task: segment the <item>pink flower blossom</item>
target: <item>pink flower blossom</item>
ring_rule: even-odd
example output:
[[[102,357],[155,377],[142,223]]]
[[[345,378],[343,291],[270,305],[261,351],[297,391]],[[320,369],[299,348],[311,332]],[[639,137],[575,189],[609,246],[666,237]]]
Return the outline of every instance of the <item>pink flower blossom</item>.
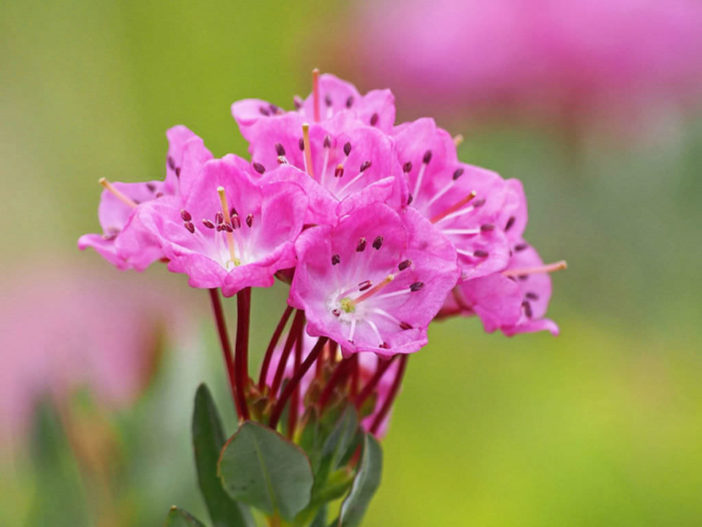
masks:
[[[375,204],[358,210],[342,219],[336,226],[317,226],[302,232],[296,243],[298,263],[291,287],[289,304],[305,311],[308,322],[308,334],[315,336],[327,336],[339,343],[345,353],[372,351],[382,355],[415,352],[427,342],[426,328],[438,311],[451,288],[455,285],[458,274],[455,251],[450,242],[414,209],[409,208],[400,214],[385,205]]]
[[[563,268],[565,264],[561,262],[545,266],[535,249],[521,239],[513,248],[509,264],[504,271],[460,283],[449,297],[442,311],[444,315],[459,313],[466,315],[476,314],[481,320],[486,331],[493,332],[498,329],[507,335],[546,330],[557,336],[559,330],[557,325],[551,320],[544,318],[551,294],[551,279],[548,272]]]
[[[302,121],[311,122],[321,122],[331,119],[340,114],[346,114],[364,124],[376,127],[386,132],[391,131],[395,118],[394,95],[388,90],[373,90],[362,96],[353,85],[330,74],[323,74],[318,77],[316,71],[313,92],[304,101],[297,97],[294,98],[295,110],[287,112],[275,105],[258,99],[247,99],[235,102],[232,106],[232,113],[244,137],[252,143],[255,139],[255,130],[258,125],[267,121],[275,121],[283,117],[294,115]]]
[[[224,296],[230,296],[246,287],[267,287],[273,285],[275,272],[295,265],[294,240],[301,230],[308,201],[301,187],[294,182],[298,178],[297,169],[289,166],[278,167],[268,178],[255,173],[248,162],[234,155],[228,155],[221,159],[207,161],[204,165],[201,177],[189,187],[189,192],[179,200],[173,198],[153,201],[144,205],[136,216],[157,239],[164,254],[169,260],[169,271],[188,274],[191,287],[206,288],[222,288]]]
[[[399,207],[402,181],[400,177],[400,170],[395,158],[391,139],[377,128],[362,124],[348,112],[340,112],[321,122],[308,124],[304,116],[296,112],[288,113],[261,120],[247,129],[247,137],[250,141],[249,149],[255,166],[262,174],[281,163],[288,163],[302,170],[300,180],[310,200],[306,223],[334,223],[337,217],[372,202],[385,202],[393,199]]]
[[[38,397],[50,395],[63,401],[76,389],[88,388],[99,404],[112,408],[121,408],[134,402],[148,382],[155,366],[162,329],[177,328],[180,338],[188,337],[189,328],[182,304],[172,291],[166,294],[141,276],[120,277],[119,283],[92,269],[78,266],[75,262],[52,262],[38,267],[27,262],[17,274],[9,270],[4,273],[0,306],[0,341],[3,363],[0,373],[0,444],[22,438]]]
[[[455,111],[461,107],[475,109],[486,106],[501,109],[507,104],[522,107],[535,106],[559,112],[566,108],[587,111],[599,106],[619,112],[626,108],[643,108],[658,101],[696,100],[702,89],[702,4],[696,0],[574,0],[563,2],[547,0],[412,0],[400,3],[389,0],[361,3],[355,26],[362,35],[354,34],[354,56],[369,74],[382,83],[392,78],[395,92],[405,98]]]
[[[397,145],[397,154],[406,176],[409,193],[407,201],[448,238],[452,241],[458,253],[463,280],[488,275],[504,268],[509,258],[510,241],[521,236],[527,222],[526,203],[521,185],[517,180],[504,180],[495,172],[458,162],[454,141],[447,132],[437,127],[432,119],[425,118],[398,126],[394,133]]]
[[[132,269],[142,270],[164,256],[156,238],[146,230],[135,213],[140,204],[168,196],[177,196],[186,191],[199,178],[204,162],[212,157],[200,138],[184,126],[177,126],[166,131],[169,144],[166,166],[166,177],[164,181],[151,181],[143,183],[111,183],[103,178],[99,181],[104,186],[98,211],[99,220],[104,234],[88,234],[81,236],[77,244],[81,250],[92,247],[105,259],[120,269]]]

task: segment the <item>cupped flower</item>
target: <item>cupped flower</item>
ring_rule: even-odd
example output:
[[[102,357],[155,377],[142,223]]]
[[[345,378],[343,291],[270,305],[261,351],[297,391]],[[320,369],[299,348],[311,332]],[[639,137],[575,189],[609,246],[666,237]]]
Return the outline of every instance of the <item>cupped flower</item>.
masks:
[[[335,223],[337,218],[365,205],[375,202],[395,202],[399,207],[403,181],[391,140],[387,135],[372,127],[360,124],[347,114],[340,114],[325,122],[309,124],[299,115],[288,114],[259,126],[252,133],[253,140],[250,147],[253,165],[261,174],[281,164],[290,164],[300,169],[300,182],[310,199],[306,223]]]
[[[457,161],[455,143],[447,132],[437,127],[433,119],[425,118],[396,127],[394,132],[398,157],[407,181],[408,194],[406,202],[424,216],[453,243],[458,253],[463,280],[488,275],[504,268],[509,258],[510,240],[520,236],[526,224],[526,203],[521,185],[517,180],[504,180],[494,172]]]
[[[246,287],[267,287],[273,285],[275,272],[295,265],[294,241],[302,229],[307,199],[301,187],[294,181],[298,179],[297,169],[289,166],[279,167],[268,179],[255,173],[248,162],[231,154],[223,158],[207,161],[204,165],[201,178],[194,182],[182,201],[173,198],[156,201],[145,205],[138,213],[138,218],[157,239],[168,261],[169,271],[188,274],[190,286],[201,288],[222,288],[224,296],[230,296]]]
[[[313,92],[304,100],[294,97],[295,110],[285,111],[276,105],[257,99],[247,99],[235,102],[232,106],[232,114],[238,125],[242,134],[247,140],[253,143],[258,125],[274,122],[282,117],[294,115],[308,122],[319,122],[329,120],[341,113],[349,115],[360,122],[387,132],[392,129],[395,118],[394,97],[390,90],[373,90],[362,96],[353,85],[330,74],[317,75],[316,69],[313,78]]]
[[[428,221],[411,208],[399,213],[382,204],[374,204],[357,210],[340,220],[336,226],[317,226],[304,231],[296,243],[298,263],[291,287],[289,304],[304,310],[308,321],[308,333],[314,336],[326,336],[339,343],[345,354],[370,350],[381,355],[415,352],[427,342],[426,329],[458,278],[456,253],[450,242]]]
[[[487,332],[493,332],[498,329],[509,336],[516,334],[546,330],[555,335],[559,333],[558,326],[551,320],[544,318],[551,294],[551,280],[549,272],[564,268],[565,262],[545,265],[534,248],[522,240],[513,246],[509,264],[505,270],[491,275],[463,282],[456,287],[449,299],[446,309],[467,315],[476,314],[481,320]]]
[[[105,259],[120,269],[130,269],[143,270],[155,261],[164,257],[157,239],[147,230],[136,216],[136,211],[142,204],[168,196],[181,196],[200,176],[204,163],[213,157],[201,139],[186,127],[180,125],[169,129],[166,133],[169,143],[166,165],[166,176],[164,181],[154,181],[135,183],[110,182],[103,178],[99,181],[104,188],[98,210],[99,220],[103,234],[85,234],[78,239],[78,247],[83,250],[91,246]]]

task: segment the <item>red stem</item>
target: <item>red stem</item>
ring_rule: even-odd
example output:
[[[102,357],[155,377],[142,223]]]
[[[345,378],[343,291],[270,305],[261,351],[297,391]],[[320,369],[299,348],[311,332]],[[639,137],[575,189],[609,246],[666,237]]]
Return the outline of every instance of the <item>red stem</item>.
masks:
[[[374,375],[369,381],[355,400],[355,404],[357,408],[360,408],[368,397],[372,394],[381,379],[397,356],[396,355],[389,359],[379,359]]]
[[[225,363],[230,387],[237,414],[241,415],[238,398],[237,397],[235,368],[234,367],[234,359],[222,307],[221,301],[218,293],[218,289],[212,287],[209,292],[221,346]]]
[[[292,439],[297,421],[300,392],[300,386],[299,383],[293,392],[291,402],[288,418],[288,435],[290,439]],[[294,371],[296,371],[300,366],[302,359],[303,338],[298,338],[295,349],[294,362]]]
[[[261,392],[264,390],[269,367],[273,352],[294,309],[290,306],[287,306],[282,316],[277,325],[270,341],[263,360],[260,372],[258,387]]]
[[[275,429],[281,414],[286,404],[292,393],[296,388],[302,378],[316,360],[327,341],[327,337],[320,337],[302,364],[296,370],[292,378],[285,387],[272,411],[269,423],[270,428]]]
[[[277,368],[271,387],[270,393],[272,397],[275,397],[283,378],[290,352],[297,339],[301,339],[304,326],[304,311],[298,310],[293,321],[277,366]]]
[[[250,318],[251,296],[251,289],[247,287],[241,290],[237,295],[237,327],[235,357],[236,391],[241,412],[239,415],[241,421],[249,420],[249,413],[246,399],[245,390],[250,380],[248,373],[248,353]]]
[[[399,360],[399,364],[397,372],[389,393],[379,412],[376,416],[371,426],[370,431],[373,435],[377,433],[378,429],[390,410],[399,390],[405,371],[408,359],[408,354],[402,354]]]

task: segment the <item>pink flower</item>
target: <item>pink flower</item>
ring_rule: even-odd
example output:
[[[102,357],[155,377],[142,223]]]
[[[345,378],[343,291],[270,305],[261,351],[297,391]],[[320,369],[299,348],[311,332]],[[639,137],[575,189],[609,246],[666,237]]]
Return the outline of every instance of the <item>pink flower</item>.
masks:
[[[393,380],[397,373],[399,364],[396,359],[382,375],[377,383],[373,392],[376,396],[375,404],[371,413],[362,419],[361,425],[365,431],[370,432],[373,423],[390,393]],[[358,386],[361,390],[371,379],[376,372],[381,360],[375,353],[367,352],[357,352],[359,372]],[[310,369],[302,378],[299,385],[301,396],[298,401],[298,415],[304,415],[306,401],[304,396],[315,378],[316,374],[315,369]],[[267,372],[266,383],[268,387],[273,385],[275,375],[280,363],[283,352],[285,337],[275,350],[271,358],[270,367]],[[305,360],[317,340],[304,332],[303,336],[302,355],[301,360]],[[294,353],[290,353],[286,361],[282,379],[289,379],[294,375],[295,361]],[[381,438],[386,434],[390,416],[389,411],[377,428],[376,437]],[[323,390],[324,386],[319,389]]]
[[[372,351],[382,355],[415,352],[427,342],[426,328],[441,306],[449,290],[455,285],[458,274],[455,251],[448,240],[424,218],[411,208],[400,214],[381,204],[375,204],[358,210],[342,219],[336,226],[317,226],[303,232],[296,243],[298,263],[291,287],[289,304],[305,311],[308,322],[308,334],[315,336],[326,336],[339,343],[345,353]]]
[[[158,358],[159,344],[164,328],[178,328],[178,337],[189,337],[188,319],[174,291],[166,294],[141,276],[120,277],[119,283],[99,271],[67,262],[53,261],[39,267],[27,262],[18,268],[19,273],[5,272],[2,285],[3,294],[0,303],[0,341],[3,363],[0,373],[0,446],[7,440],[20,439],[26,430],[34,405],[41,396],[50,395],[64,402],[76,390],[88,387],[98,403],[110,408],[124,407],[134,402],[146,386]],[[176,335],[168,334],[170,340]]]
[[[354,34],[354,56],[366,71],[382,83],[392,78],[396,94],[456,111],[458,105],[474,109],[486,106],[501,109],[507,104],[523,107],[535,106],[560,111],[565,108],[587,111],[596,106],[619,111],[628,107],[644,108],[652,102],[696,98],[702,87],[702,31],[702,4],[696,0],[573,0],[566,2],[546,0],[494,0],[487,2],[476,0],[413,0],[401,3],[386,1],[363,2],[356,25],[363,37]]]
[[[285,114],[261,120],[247,129],[247,137],[250,141],[249,149],[255,167],[263,174],[282,163],[289,163],[301,170],[300,182],[304,187],[310,201],[306,223],[334,223],[337,217],[372,202],[387,202],[395,195],[395,202],[399,207],[402,181],[399,167],[395,159],[392,142],[388,136],[376,128],[362,124],[348,112],[341,112],[322,122],[307,124],[304,116],[293,111]]]
[[[151,181],[143,183],[111,183],[103,178],[99,182],[104,186],[98,211],[99,220],[104,234],[88,234],[81,236],[77,244],[81,250],[92,247],[105,259],[120,269],[132,269],[142,270],[164,256],[156,238],[146,230],[135,213],[141,204],[167,196],[178,196],[183,192],[187,192],[190,185],[199,178],[204,162],[212,157],[200,138],[184,126],[176,126],[167,131],[169,146],[167,157],[165,181]]]
[[[373,90],[362,96],[354,86],[330,74],[323,74],[318,77],[315,69],[313,92],[304,101],[295,96],[294,100],[295,110],[287,112],[275,105],[258,99],[247,99],[235,102],[232,106],[232,114],[239,126],[242,135],[250,142],[255,141],[255,132],[257,125],[269,121],[275,121],[283,117],[292,115],[306,122],[321,122],[331,119],[340,114],[346,114],[364,124],[376,127],[386,132],[391,131],[395,118],[394,95],[388,90]]]
[[[222,288],[224,296],[230,296],[246,287],[267,287],[273,285],[275,272],[295,265],[294,240],[301,230],[308,201],[300,186],[293,182],[298,178],[296,169],[289,166],[279,167],[267,178],[254,173],[249,163],[233,154],[220,159],[207,161],[204,165],[201,177],[189,187],[189,192],[179,200],[174,198],[151,201],[138,211],[137,217],[157,240],[165,256],[170,259],[168,266],[170,271],[188,274],[191,287],[206,288]]]
[[[521,184],[516,180],[504,180],[494,172],[459,162],[457,158],[455,144],[447,132],[437,127],[432,119],[426,118],[397,126],[394,133],[397,145],[397,154],[406,176],[409,193],[407,202],[424,216],[454,244],[458,253],[463,280],[487,275],[505,268],[509,257],[510,241],[521,236],[527,222],[526,203]]]
[[[506,270],[487,276],[463,282],[457,286],[444,308],[445,314],[460,312],[466,315],[476,314],[481,320],[487,333],[499,329],[508,336],[522,333],[546,330],[558,335],[558,326],[551,320],[544,318],[551,294],[551,280],[548,272],[566,267],[564,262],[548,265],[544,265],[536,250],[522,240],[514,245],[509,264]]]

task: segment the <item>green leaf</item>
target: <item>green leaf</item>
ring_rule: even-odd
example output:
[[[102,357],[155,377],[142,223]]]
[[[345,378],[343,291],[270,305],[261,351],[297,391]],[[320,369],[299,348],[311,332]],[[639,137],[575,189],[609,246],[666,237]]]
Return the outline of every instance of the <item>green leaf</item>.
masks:
[[[194,409],[192,421],[192,438],[198,482],[211,519],[215,527],[254,527],[255,525],[248,508],[236,503],[224,490],[220,479],[217,474],[217,464],[220,452],[225,442],[225,437],[219,415],[212,397],[206,385],[201,383],[196,392]]]
[[[255,422],[246,421],[230,439],[223,449],[219,464],[219,473],[226,491],[235,499],[251,505],[269,514],[279,513],[286,521],[292,521],[296,514],[306,507],[310,500],[313,476],[309,461],[301,449],[276,432]]]
[[[328,507],[325,503],[318,511],[314,519],[310,525],[310,527],[327,527],[327,515]]]
[[[382,450],[376,439],[370,434],[365,434],[363,450],[358,472],[349,494],[342,504],[339,517],[337,523],[338,527],[355,527],[359,525],[373,496],[380,484],[382,468]]]
[[[170,510],[166,519],[165,527],[205,527],[205,525],[193,516],[183,509],[173,506]]]

